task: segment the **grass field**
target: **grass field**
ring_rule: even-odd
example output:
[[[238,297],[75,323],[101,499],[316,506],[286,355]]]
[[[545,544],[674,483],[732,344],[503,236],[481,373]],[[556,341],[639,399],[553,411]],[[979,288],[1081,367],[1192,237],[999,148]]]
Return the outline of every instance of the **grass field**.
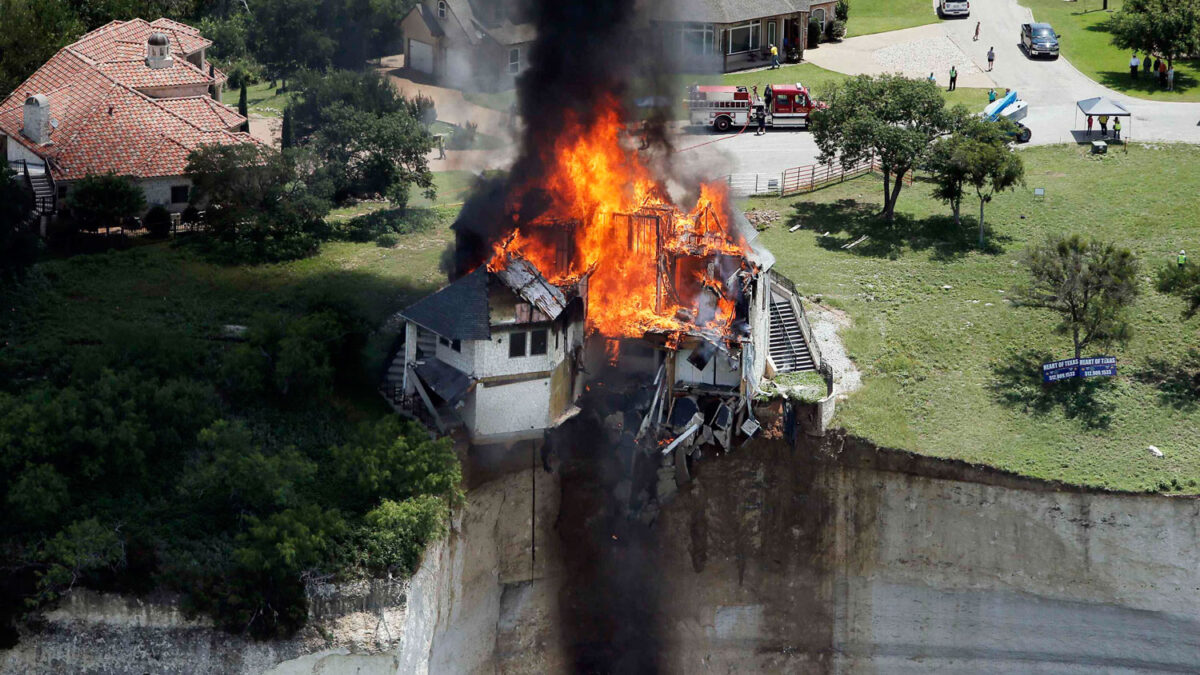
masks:
[[[463,92],[463,97],[468,101],[480,106],[508,113],[516,102],[516,93],[515,88],[498,92]]]
[[[270,87],[268,81],[247,86],[247,99],[248,109],[251,114],[263,117],[281,117],[284,109],[290,101],[291,93],[277,93],[277,89]],[[240,88],[229,88],[222,92],[222,102],[236,108],[240,94]]]
[[[939,20],[929,0],[852,0],[847,22],[847,37],[851,37],[897,30],[933,23]]]
[[[1183,300],[1155,292],[1151,279],[1179,248],[1200,249],[1200,229],[1194,215],[1200,204],[1200,148],[1185,146],[1134,146],[1130,151],[1095,160],[1076,145],[1025,149],[1027,186],[996,197],[987,210],[991,245],[985,253],[974,249],[978,203],[965,202],[963,227],[955,228],[947,207],[930,198],[930,185],[919,181],[902,193],[895,230],[882,229],[872,214],[880,205],[881,180],[876,176],[865,177],[800,198],[751,200],[751,204],[779,210],[784,217],[762,236],[778,259],[778,269],[792,278],[806,295],[822,294],[825,303],[847,310],[855,323],[843,336],[864,377],[865,387],[839,406],[838,420],[847,430],[888,446],[989,464],[1029,475],[1115,489],[1198,492],[1200,460],[1200,399],[1187,392],[1187,350],[1198,345],[1199,318],[1182,321]],[[1109,239],[1133,249],[1143,264],[1141,295],[1131,313],[1135,335],[1128,346],[1088,352],[1117,356],[1120,374],[1117,378],[1042,388],[1039,363],[1071,355],[1070,339],[1053,333],[1057,318],[1048,311],[1015,307],[1006,300],[1027,277],[1019,258],[1028,245],[1054,233],[1073,232]],[[1129,175],[1151,175],[1165,166],[1177,167],[1172,181],[1149,183],[1128,180]],[[840,247],[864,234],[872,238],[850,250]],[[1166,456],[1154,459],[1145,448],[1157,445]],[[1045,198],[1032,197],[1034,187],[1046,188]],[[787,229],[797,221],[805,226],[793,234]]]
[[[1174,91],[1166,91],[1158,85],[1157,78],[1141,76],[1135,81],[1130,79],[1128,67],[1130,52],[1113,46],[1105,26],[1113,12],[1122,6],[1124,0],[1109,0],[1110,13],[1102,10],[1102,0],[1081,0],[1077,2],[1064,2],[1060,0],[1019,0],[1020,4],[1031,9],[1037,21],[1050,23],[1061,36],[1060,45],[1062,55],[1084,74],[1107,87],[1141,98],[1165,101],[1200,101],[1200,60],[1175,61],[1176,75]]]
[[[328,242],[311,258],[284,263],[250,266],[224,266],[206,262],[191,247],[160,243],[141,245],[125,251],[45,261],[38,266],[47,281],[20,303],[23,307],[5,317],[16,322],[0,326],[20,344],[37,353],[55,353],[73,363],[72,351],[88,349],[106,336],[147,326],[194,340],[218,335],[223,324],[246,324],[258,313],[268,311],[301,312],[315,302],[355,308],[355,313],[378,326],[393,313],[444,283],[444,274],[437,269],[441,255],[453,239],[449,228],[458,208],[437,209],[441,222],[433,229],[397,236],[398,245],[384,249],[373,243]],[[364,358],[369,373],[381,364],[392,336],[373,338]],[[354,398],[377,404],[372,391],[354,393]]]

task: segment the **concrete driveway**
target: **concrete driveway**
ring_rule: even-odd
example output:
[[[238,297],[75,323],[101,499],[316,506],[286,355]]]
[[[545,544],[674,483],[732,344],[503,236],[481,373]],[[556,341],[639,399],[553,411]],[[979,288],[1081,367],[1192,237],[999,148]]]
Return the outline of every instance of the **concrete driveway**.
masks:
[[[1020,24],[1032,21],[1032,12],[1013,0],[980,0],[971,4],[972,16],[909,29],[848,39],[838,44],[826,44],[805,54],[809,63],[846,74],[897,72],[913,77],[925,77],[932,70],[943,86],[950,63],[958,65],[960,86],[1012,88],[1031,106],[1025,124],[1033,131],[1032,144],[1070,143],[1082,139],[1086,120],[1077,112],[1076,101],[1102,95],[1127,106],[1134,118],[1124,124],[1123,135],[1139,141],[1200,143],[1200,103],[1167,103],[1142,100],[1110,90],[1082,74],[1063,57],[1056,60],[1027,58],[1019,42]],[[712,175],[777,174],[787,168],[814,163],[818,151],[806,131],[778,130],[756,138],[749,129],[743,135],[681,152],[680,160],[702,168]],[[684,135],[677,145],[683,149],[722,137],[702,131]],[[988,47],[996,48],[995,70],[986,72]],[[981,37],[977,42],[972,39],[976,22],[981,23]]]

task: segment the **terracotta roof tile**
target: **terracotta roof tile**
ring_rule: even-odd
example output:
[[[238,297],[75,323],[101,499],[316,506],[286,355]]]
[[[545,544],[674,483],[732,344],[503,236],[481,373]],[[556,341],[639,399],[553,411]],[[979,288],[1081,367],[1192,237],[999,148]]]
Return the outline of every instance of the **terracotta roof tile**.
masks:
[[[164,19],[151,24],[139,19],[127,22],[116,21],[89,33],[59,52],[0,103],[0,132],[48,160],[56,180],[74,180],[89,174],[110,172],[138,177],[172,176],[183,174],[189,152],[208,144],[259,143],[247,134],[228,131],[245,121],[236,111],[205,96],[170,99],[154,99],[137,90],[148,87],[223,82],[226,75],[215,70],[213,78],[178,55],[171,68],[153,70],[144,64],[144,40],[155,30],[166,32],[176,45],[211,45],[193,28]],[[46,94],[53,123],[49,143],[37,146],[22,135],[24,100],[32,94]]]

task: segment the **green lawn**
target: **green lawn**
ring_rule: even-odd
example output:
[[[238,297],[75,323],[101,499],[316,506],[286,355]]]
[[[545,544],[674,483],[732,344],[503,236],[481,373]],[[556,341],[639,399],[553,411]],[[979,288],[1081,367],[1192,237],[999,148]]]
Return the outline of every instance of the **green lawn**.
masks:
[[[847,37],[851,37],[897,30],[933,23],[939,20],[929,0],[852,0],[847,22]]]
[[[284,109],[290,101],[291,93],[277,93],[277,88],[270,88],[268,81],[247,86],[247,103],[250,114],[262,117],[281,117]],[[236,108],[240,94],[240,88],[226,88],[222,94],[222,102]]]
[[[1000,195],[987,207],[991,249],[983,253],[974,250],[978,203],[965,202],[963,227],[955,228],[946,207],[930,198],[930,184],[919,181],[903,192],[898,210],[902,216],[894,232],[881,227],[871,214],[880,205],[881,179],[871,175],[800,198],[751,200],[751,204],[780,210],[785,217],[763,234],[763,241],[778,258],[778,267],[808,295],[823,294],[826,303],[847,310],[855,323],[843,336],[864,377],[865,387],[839,406],[838,423],[850,431],[887,446],[993,465],[1033,476],[1113,488],[1196,492],[1200,469],[1200,400],[1184,387],[1186,350],[1198,345],[1199,318],[1182,321],[1183,300],[1154,291],[1151,276],[1181,248],[1200,250],[1200,229],[1194,215],[1200,204],[1200,147],[1135,145],[1128,152],[1095,159],[1078,146],[1060,146],[1024,149],[1028,184],[1017,192]],[[1118,378],[1090,380],[1080,389],[1070,383],[1042,388],[1039,363],[1070,356],[1070,338],[1053,334],[1056,318],[1049,311],[1014,307],[1006,299],[1027,278],[1019,258],[1029,243],[1067,231],[1102,237],[1132,248],[1143,263],[1142,294],[1132,312],[1135,337],[1128,346],[1087,351],[1118,357]],[[1171,181],[1148,184],[1127,178],[1159,172],[1163,166],[1176,167]],[[864,234],[872,237],[849,251],[840,247]],[[1145,448],[1157,445],[1166,456],[1154,459]],[[1032,197],[1035,187],[1046,188],[1045,198]],[[787,232],[796,221],[805,225],[796,233]]]
[[[1037,21],[1050,23],[1059,34],[1062,55],[1087,76],[1104,85],[1132,96],[1163,101],[1200,101],[1200,61],[1194,60],[1177,61],[1174,91],[1166,91],[1159,86],[1155,77],[1146,78],[1144,72],[1137,81],[1130,80],[1128,66],[1131,53],[1110,44],[1111,36],[1104,28],[1112,12],[1120,8],[1124,0],[1109,0],[1110,12],[1101,11],[1102,0],[1082,0],[1068,3],[1061,0],[1018,0],[1021,4],[1031,9]],[[1013,26],[1013,38],[1017,37],[1017,27]]]
[[[470,171],[460,170],[434,172],[434,180],[437,191],[437,198],[431,201],[422,196],[414,196],[410,203],[414,206],[421,207],[433,205],[442,205],[461,204],[469,194],[476,180],[476,174]]]
[[[505,140],[499,137],[480,132],[476,132],[474,140],[470,148],[472,150],[491,150],[503,147],[508,144]],[[441,121],[435,121],[430,128],[431,133],[445,135],[448,142],[450,136],[458,127],[453,124]]]
[[[516,102],[516,93],[515,89],[511,89],[498,92],[463,92],[463,97],[468,101],[477,105],[508,113]]]

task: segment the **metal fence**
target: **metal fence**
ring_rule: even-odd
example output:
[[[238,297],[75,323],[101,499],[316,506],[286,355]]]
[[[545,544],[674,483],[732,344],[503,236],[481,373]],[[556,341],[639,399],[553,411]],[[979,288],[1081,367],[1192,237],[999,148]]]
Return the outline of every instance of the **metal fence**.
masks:
[[[760,196],[783,196],[811,191],[868,173],[883,171],[880,163],[875,157],[844,168],[840,163],[826,164],[814,164],[787,169],[778,174],[751,173],[727,175],[725,180],[731,195],[739,197]],[[913,172],[909,170],[904,179],[906,185],[911,185],[913,180]]]

